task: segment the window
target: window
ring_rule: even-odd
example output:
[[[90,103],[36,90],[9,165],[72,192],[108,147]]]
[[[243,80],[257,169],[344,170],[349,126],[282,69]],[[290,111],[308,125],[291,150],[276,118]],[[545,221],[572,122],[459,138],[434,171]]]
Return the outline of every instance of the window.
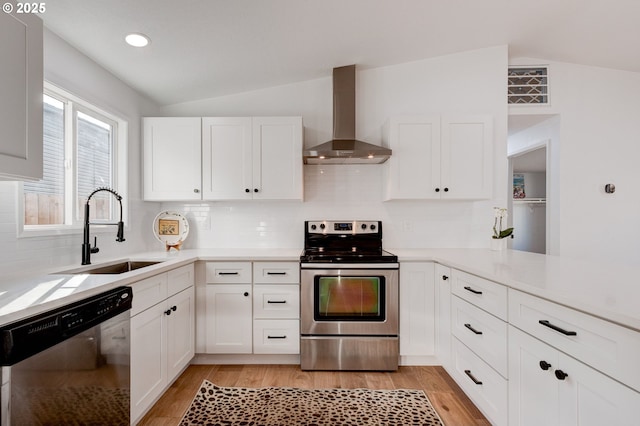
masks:
[[[23,187],[24,231],[54,229],[77,228],[83,224],[84,207],[88,195],[99,187],[109,187],[118,192],[126,201],[126,122],[60,89],[45,83],[45,92],[43,98],[44,131],[43,150],[43,179],[37,182],[24,182]],[[113,222],[119,220],[118,203],[112,195],[106,192],[99,192],[91,198],[91,221]],[[118,164],[124,165],[118,169]]]

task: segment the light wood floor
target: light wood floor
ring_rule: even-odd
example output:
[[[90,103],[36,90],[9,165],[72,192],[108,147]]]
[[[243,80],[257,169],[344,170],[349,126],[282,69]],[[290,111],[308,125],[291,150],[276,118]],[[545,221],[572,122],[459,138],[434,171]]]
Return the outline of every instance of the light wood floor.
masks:
[[[177,425],[193,398],[202,381],[206,379],[219,386],[258,387],[277,386],[282,387],[317,388],[423,389],[446,426],[491,426],[488,422],[445,371],[442,367],[400,367],[397,372],[337,372],[301,371],[298,365],[191,365],[175,382],[142,420],[139,426],[173,426]]]

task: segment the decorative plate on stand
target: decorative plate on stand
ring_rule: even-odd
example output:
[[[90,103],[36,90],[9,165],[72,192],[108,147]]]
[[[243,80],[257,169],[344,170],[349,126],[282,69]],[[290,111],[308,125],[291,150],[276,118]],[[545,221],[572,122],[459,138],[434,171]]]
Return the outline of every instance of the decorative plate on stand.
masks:
[[[156,216],[153,223],[153,231],[155,236],[159,241],[164,243],[166,251],[168,251],[172,248],[180,249],[182,244],[188,235],[189,231],[189,224],[186,218],[181,213],[170,211],[163,211]]]

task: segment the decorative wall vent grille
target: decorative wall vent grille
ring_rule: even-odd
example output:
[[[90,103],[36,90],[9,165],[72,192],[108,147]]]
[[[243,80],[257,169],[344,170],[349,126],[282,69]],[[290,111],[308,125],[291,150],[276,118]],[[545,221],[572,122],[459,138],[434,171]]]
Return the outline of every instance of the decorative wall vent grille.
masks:
[[[513,67],[508,69],[508,104],[548,104],[548,71],[547,67]]]

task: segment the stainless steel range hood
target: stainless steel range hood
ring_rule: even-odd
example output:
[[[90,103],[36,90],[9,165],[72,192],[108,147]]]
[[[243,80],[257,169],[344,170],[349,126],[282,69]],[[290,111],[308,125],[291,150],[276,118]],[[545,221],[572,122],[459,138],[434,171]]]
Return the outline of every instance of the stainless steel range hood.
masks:
[[[356,74],[355,65],[333,68],[333,136],[332,140],[305,150],[303,154],[304,164],[379,164],[385,162],[393,152],[389,149],[355,139],[356,95],[355,91],[356,83],[355,78]]]

